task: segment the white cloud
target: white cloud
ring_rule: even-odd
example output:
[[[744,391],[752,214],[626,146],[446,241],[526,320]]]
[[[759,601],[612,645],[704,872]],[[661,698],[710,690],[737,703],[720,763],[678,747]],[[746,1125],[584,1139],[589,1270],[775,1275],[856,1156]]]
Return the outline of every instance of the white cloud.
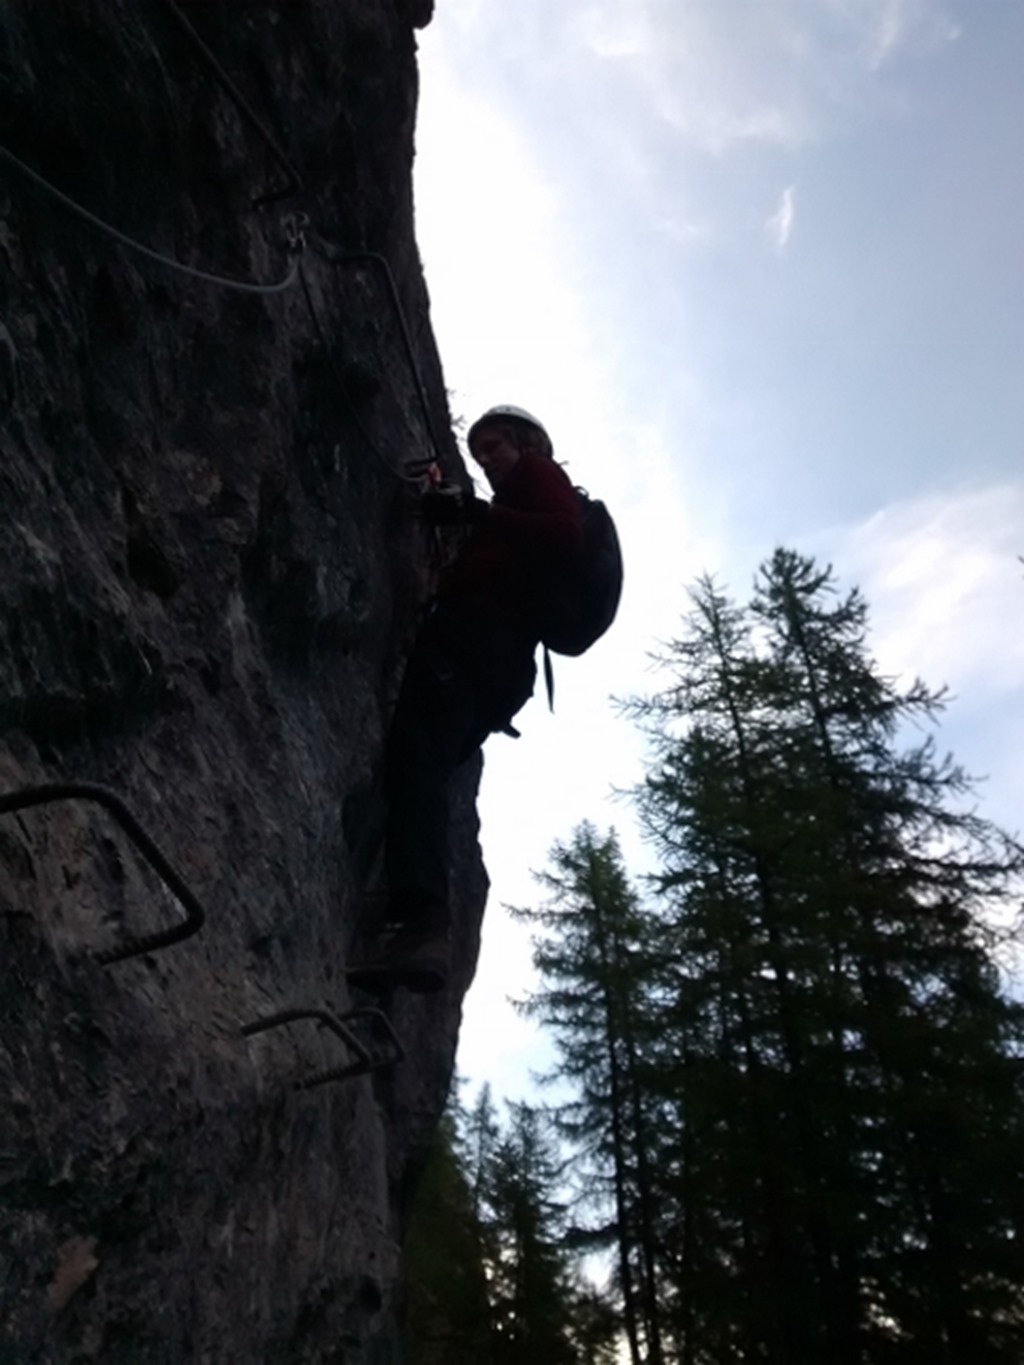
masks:
[[[782,192],[777,209],[765,222],[765,229],[771,244],[778,254],[782,254],[789,243],[793,228],[795,216],[795,192],[793,186],[788,186]]]
[[[772,27],[751,10],[740,24],[723,15],[722,7],[704,4],[675,5],[661,0],[597,0],[584,8],[577,31],[585,49],[602,62],[614,60],[629,68],[634,85],[663,121],[688,144],[716,155],[746,141],[794,146],[806,138],[805,118],[790,84],[774,81],[771,62],[764,60],[772,46]]]
[[[466,33],[473,33],[481,28],[481,20],[486,19],[486,9],[485,0],[444,0],[444,22]],[[435,27],[438,21],[434,19]]]
[[[928,495],[888,506],[860,525],[829,537],[830,551],[842,580],[859,582],[871,606],[873,647],[884,669],[898,676],[920,675],[934,688],[947,683],[966,705],[987,706],[996,696],[1024,692],[1024,584],[1017,556],[1024,551],[1024,480]]]
[[[1024,571],[1017,557],[1024,552],[1024,479],[984,487],[972,486],[893,504],[860,525],[832,538],[837,573],[843,583],[858,582],[868,601],[872,629],[869,644],[883,671],[905,683],[919,675],[932,690],[948,685],[950,694],[938,739],[978,782],[974,792],[982,813],[1011,831],[1020,831],[1024,806],[1024,771],[1018,759],[1024,745]]]
[[[858,49],[867,70],[874,72],[887,62],[907,51],[931,50],[957,40],[961,31],[943,6],[932,0],[827,0],[830,6],[849,29],[859,37]]]
[[[655,36],[652,31],[649,13],[640,5],[627,8],[598,4],[583,7],[576,20],[576,28],[586,47],[596,56],[603,59],[645,56],[649,53]]]
[[[706,243],[712,239],[713,233],[709,223],[691,220],[677,216],[669,215],[656,220],[654,225],[658,232],[682,247],[687,248],[699,243]]]
[[[582,51],[602,64],[617,63],[629,71],[637,89],[670,127],[692,146],[718,156],[747,142],[794,147],[818,138],[831,109],[852,106],[871,97],[870,81],[878,68],[909,52],[935,49],[960,35],[941,0],[768,0],[755,6],[728,0],[579,0],[562,11],[570,14],[568,30]]]

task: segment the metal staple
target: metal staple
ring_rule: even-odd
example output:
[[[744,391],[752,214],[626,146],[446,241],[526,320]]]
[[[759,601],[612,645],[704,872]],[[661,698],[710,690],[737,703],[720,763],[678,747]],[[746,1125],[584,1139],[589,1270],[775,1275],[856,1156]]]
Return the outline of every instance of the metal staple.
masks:
[[[204,907],[175,868],[117,793],[101,784],[89,782],[63,782],[38,785],[0,794],[0,815],[62,800],[84,800],[97,802],[112,815],[141,854],[184,908],[186,916],[184,922],[169,929],[134,938],[122,946],[95,954],[95,959],[104,966],[170,946],[192,936],[202,928],[206,918]]]
[[[370,1007],[354,1008],[339,1017],[319,1008],[298,1008],[282,1010],[259,1018],[241,1029],[244,1038],[298,1021],[311,1020],[325,1028],[346,1044],[357,1060],[342,1067],[326,1069],[309,1075],[295,1083],[297,1089],[310,1089],[335,1081],[347,1079],[395,1064],[404,1059],[405,1050],[386,1015],[381,1010]],[[389,1051],[380,1052],[366,1045],[348,1024],[361,1018],[379,1026],[385,1035]]]

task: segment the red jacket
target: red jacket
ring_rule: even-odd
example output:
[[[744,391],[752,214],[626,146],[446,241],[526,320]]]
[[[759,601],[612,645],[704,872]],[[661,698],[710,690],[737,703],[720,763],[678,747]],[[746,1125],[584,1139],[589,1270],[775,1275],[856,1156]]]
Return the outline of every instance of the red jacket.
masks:
[[[571,570],[583,547],[582,521],[578,500],[567,474],[549,457],[525,450],[508,476],[499,486],[489,507],[443,579],[438,596],[438,613],[449,627],[444,632],[456,654],[489,682],[500,682],[509,670],[522,667],[524,658],[530,665],[540,634],[540,604],[552,583]]]

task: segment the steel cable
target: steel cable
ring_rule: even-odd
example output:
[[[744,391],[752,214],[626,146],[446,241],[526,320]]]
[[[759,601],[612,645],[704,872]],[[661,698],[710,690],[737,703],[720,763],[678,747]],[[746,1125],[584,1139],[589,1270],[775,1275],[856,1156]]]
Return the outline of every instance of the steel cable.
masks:
[[[55,186],[0,143],[0,157],[35,184],[45,190],[63,206],[125,247],[160,265],[189,277],[220,287],[257,295],[271,295],[285,291],[293,285],[298,275],[298,259],[293,259],[287,274],[282,280],[271,283],[253,283],[205,271],[185,264],[140,243],[85,208]]]
[[[396,478],[418,488],[421,477],[410,475],[395,467],[370,435],[360,417],[337,364],[325,329],[315,307],[304,271],[300,267],[298,273],[299,281],[306,305],[333,376],[348,405],[355,425],[368,449],[388,470]]]
[[[188,38],[212,70],[216,79],[232,100],[242,115],[261,136],[289,178],[289,182],[284,188],[260,196],[251,202],[253,207],[259,207],[292,196],[302,185],[302,179],[296,167],[245,98],[224,67],[174,0],[165,0],[167,6]]]

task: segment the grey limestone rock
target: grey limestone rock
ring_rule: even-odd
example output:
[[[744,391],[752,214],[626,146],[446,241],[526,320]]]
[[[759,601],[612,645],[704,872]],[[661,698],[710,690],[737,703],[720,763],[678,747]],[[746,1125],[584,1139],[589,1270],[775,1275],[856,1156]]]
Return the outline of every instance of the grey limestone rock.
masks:
[[[276,1009],[348,1007],[343,965],[367,890],[341,818],[371,805],[404,651],[438,567],[432,542],[410,514],[414,491],[394,470],[434,450],[380,262],[347,262],[307,248],[301,286],[260,296],[185,278],[131,252],[74,214],[7,159],[0,163],[0,315],[17,371],[0,410],[0,793],[41,782],[100,781],[121,794],[207,908],[207,927],[185,943],[105,967],[95,953],[179,918],[181,908],[101,807],[71,800],[0,816],[0,1360],[7,1362],[338,1362],[379,1365],[398,1360],[394,1319],[404,1209],[451,1074],[462,994],[473,973],[486,881],[476,840],[474,771],[457,795],[457,977],[443,998],[395,997],[390,1017],[409,1054],[395,1070],[301,1092],[295,1079],[338,1062],[340,1045],[308,1022],[245,1039],[241,1026]],[[76,0],[75,4],[5,6],[0,14],[0,139],[8,150],[87,210],[153,249],[202,270],[253,282],[285,277],[298,220],[336,248],[380,253],[394,274],[446,472],[458,471],[412,227],[410,172],[416,97],[415,34],[430,6],[311,0],[243,7],[230,0]],[[248,117],[207,58],[209,50],[259,123]]]

